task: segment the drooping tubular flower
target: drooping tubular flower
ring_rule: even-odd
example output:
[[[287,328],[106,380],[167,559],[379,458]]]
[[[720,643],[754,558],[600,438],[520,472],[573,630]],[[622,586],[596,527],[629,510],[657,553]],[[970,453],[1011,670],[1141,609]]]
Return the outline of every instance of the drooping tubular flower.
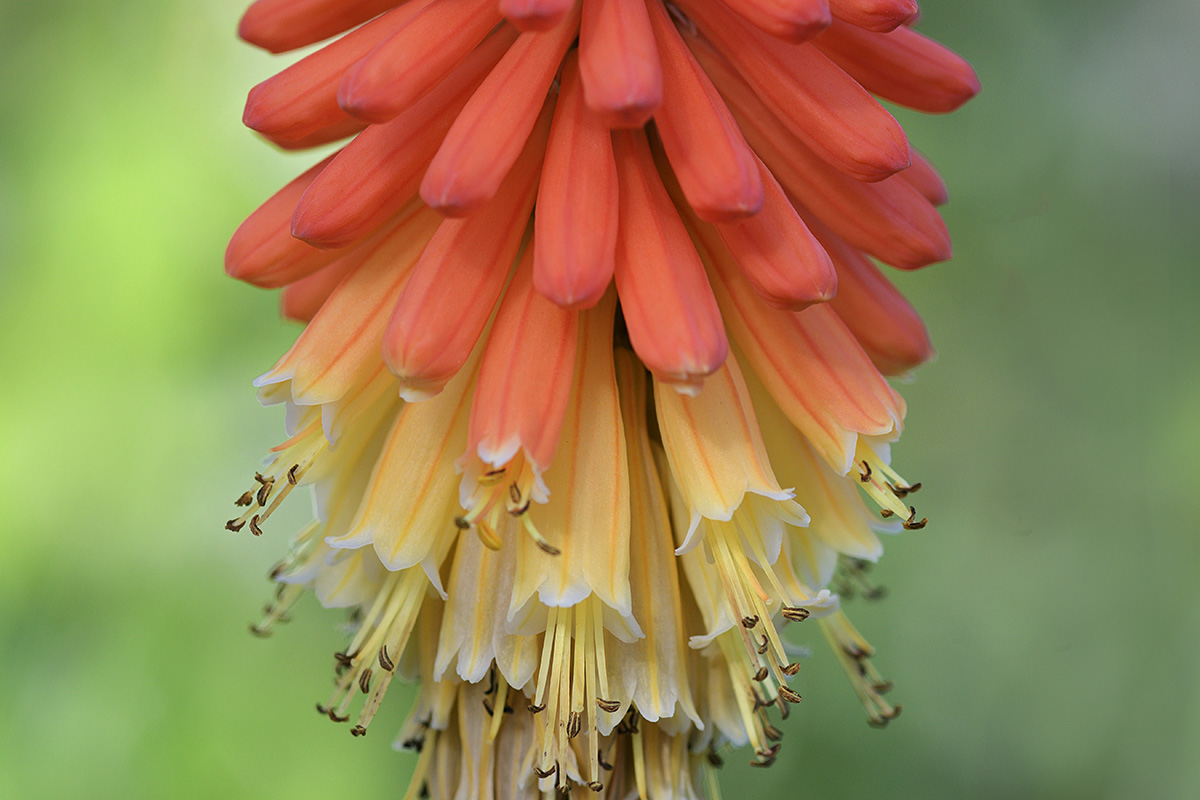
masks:
[[[920,489],[889,466],[906,407],[885,377],[909,372],[933,352],[921,320],[874,262],[907,271],[950,257],[949,239],[937,209],[946,187],[878,99],[930,113],[950,112],[979,90],[967,63],[914,30],[915,0],[256,0],[240,23],[243,39],[277,53],[341,35],[251,90],[244,122],[287,150],[337,143],[336,149],[265,202],[236,232],[225,255],[228,274],[264,288],[282,288],[283,314],[306,325],[293,347],[256,382],[263,403],[287,405],[288,439],[275,448],[226,527],[258,534],[297,485],[313,488],[317,513],[272,574],[278,596],[254,631],[265,635],[306,589],[327,606],[352,608],[353,638],[335,657],[336,689],[317,709],[361,736],[368,731],[396,674],[421,686],[396,746],[420,752],[408,797],[706,797],[717,791],[712,769],[725,745],[750,745],[759,766],[777,759],[782,731],[774,723],[801,699],[800,641],[819,626],[875,725],[895,717],[867,643],[838,607],[848,588],[878,593],[862,573],[882,553],[878,533],[924,527],[908,496]]]

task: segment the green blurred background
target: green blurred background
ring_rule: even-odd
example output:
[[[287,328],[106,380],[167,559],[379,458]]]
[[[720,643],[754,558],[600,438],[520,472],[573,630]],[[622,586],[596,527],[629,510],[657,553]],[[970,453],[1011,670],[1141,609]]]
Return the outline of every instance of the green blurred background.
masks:
[[[956,240],[955,261],[900,280],[925,313],[941,355],[904,389],[911,411],[897,463],[924,485],[930,528],[888,541],[889,555],[874,573],[891,591],[884,603],[850,605],[906,711],[886,732],[870,729],[829,657],[807,664],[779,765],[750,775],[737,755],[724,775],[727,798],[1200,798],[1200,618],[1195,460],[1200,437],[1200,146],[1200,6],[1194,1],[926,0],[924,28],[974,61],[986,88],[980,98],[951,118],[904,117],[914,142],[941,165],[954,195],[945,212]],[[275,298],[222,277],[224,240],[256,203],[314,159],[279,154],[239,127],[244,91],[275,69],[275,60],[234,40],[241,1],[6,0],[0,3],[0,642],[0,797],[400,797],[411,758],[390,752],[387,732],[407,710],[404,697],[391,697],[372,737],[355,740],[311,711],[325,694],[340,616],[307,601],[271,641],[254,640],[244,630],[269,592],[263,573],[286,548],[282,533],[259,540],[221,530],[231,502],[282,427],[278,413],[257,408],[249,382],[285,349],[296,329],[276,319]]]

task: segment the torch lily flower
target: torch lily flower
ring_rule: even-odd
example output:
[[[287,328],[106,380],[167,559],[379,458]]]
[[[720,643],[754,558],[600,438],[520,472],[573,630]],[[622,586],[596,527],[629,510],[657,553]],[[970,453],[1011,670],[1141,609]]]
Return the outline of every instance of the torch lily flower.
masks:
[[[780,719],[799,701],[804,679],[792,634],[819,627],[874,725],[896,717],[867,643],[841,610],[841,599],[883,551],[878,534],[925,527],[909,496],[919,489],[889,465],[906,406],[886,377],[907,374],[934,352],[921,320],[871,259],[906,271],[950,258],[949,239],[936,207],[948,199],[944,182],[877,98],[929,113],[953,111],[980,88],[964,60],[914,30],[916,0],[257,0],[240,22],[241,37],[274,53],[329,41],[249,92],[244,123],[285,150],[334,144],[334,151],[280,190],[239,226],[226,251],[226,272],[259,287],[281,289],[283,314],[306,325],[291,349],[255,382],[262,403],[286,405],[288,438],[271,452],[226,528],[261,535],[276,509],[302,484],[316,495],[315,515],[271,574],[277,596],[253,631],[266,636],[307,589],[326,606],[353,609],[351,642],[334,656],[335,692],[316,707],[360,737],[373,727],[394,677],[421,684],[395,745],[419,753],[407,798],[716,797],[720,749],[749,744],[760,767],[779,758]]]

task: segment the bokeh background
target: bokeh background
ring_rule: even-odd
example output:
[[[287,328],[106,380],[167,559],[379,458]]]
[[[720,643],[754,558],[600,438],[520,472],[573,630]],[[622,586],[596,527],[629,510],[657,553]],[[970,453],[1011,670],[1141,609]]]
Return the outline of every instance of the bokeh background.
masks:
[[[1200,431],[1200,5],[1193,0],[983,0],[925,0],[923,28],[973,60],[985,86],[982,96],[949,119],[904,115],[913,141],[941,165],[954,194],[945,212],[957,242],[954,262],[899,278],[924,312],[941,354],[904,389],[911,410],[897,463],[923,483],[930,528],[895,539],[874,575],[891,591],[883,603],[850,605],[906,711],[887,731],[871,730],[828,656],[807,664],[780,763],[752,775],[735,754],[723,776],[726,798],[1200,798],[1200,585],[1196,462]],[[412,760],[391,752],[387,732],[407,710],[397,691],[365,741],[317,718],[311,703],[324,697],[341,616],[309,602],[269,641],[254,640],[244,629],[270,591],[263,574],[286,547],[282,523],[261,540],[221,530],[230,503],[281,429],[278,414],[258,408],[248,381],[273,363],[297,331],[276,318],[275,298],[222,277],[223,242],[245,213],[313,159],[281,155],[239,127],[244,92],[278,65],[233,37],[242,0],[3,0],[0,4],[0,613],[0,798],[401,797]]]

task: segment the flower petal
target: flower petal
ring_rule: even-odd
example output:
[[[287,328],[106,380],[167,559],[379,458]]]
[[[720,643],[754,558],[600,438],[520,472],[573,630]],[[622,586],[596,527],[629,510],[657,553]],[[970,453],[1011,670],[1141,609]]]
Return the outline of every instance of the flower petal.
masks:
[[[930,359],[935,353],[921,316],[867,258],[815,221],[812,227],[836,266],[840,289],[830,304],[881,372],[886,375],[903,374]]]
[[[512,25],[522,32],[542,32],[552,29],[562,21],[575,5],[575,0],[499,0],[499,10]]]
[[[374,47],[379,41],[400,28],[433,0],[411,0],[293,64],[276,75],[254,87],[249,94],[243,115],[243,123],[282,146],[311,146],[313,137],[320,137],[331,131],[346,136],[361,128],[362,122],[354,120],[337,104],[337,88],[345,71]]]
[[[538,475],[545,471],[553,458],[571,389],[577,345],[578,312],[562,309],[542,296],[534,289],[532,269],[534,242],[529,244],[500,305],[485,349],[472,407],[467,451],[493,467],[503,467],[521,448]]]
[[[904,414],[904,402],[884,380],[848,330],[828,305],[815,305],[801,312],[781,311],[768,307],[743,277],[719,259],[706,260],[727,325],[746,358],[792,423],[805,435],[840,475],[850,471],[859,435],[897,438]]]
[[[579,65],[588,107],[601,116],[608,126],[618,128],[635,128],[643,126],[662,102],[663,90],[661,68],[645,0],[586,0],[583,5],[579,50]]]
[[[787,123],[789,130],[830,164],[851,177],[865,181],[877,181],[908,166],[910,160],[908,143],[900,124],[860,86],[810,44],[790,45],[756,30],[714,0],[689,0],[682,4],[708,38],[728,58],[771,111]]]
[[[474,211],[492,198],[522,150],[544,105],[560,63],[577,32],[579,15],[576,11],[549,33],[523,33],[490,73],[457,117],[429,166],[421,183],[420,192],[426,203],[452,216]]]
[[[787,126],[758,100],[727,62],[711,48],[694,41],[691,47],[726,99],[748,140],[795,203],[809,209],[850,244],[894,266],[911,270],[951,256],[949,237],[944,223],[934,207],[899,174],[873,184],[854,180],[837,171],[791,134]],[[803,218],[805,209],[797,208]]]
[[[630,493],[626,448],[612,357],[612,336],[616,297],[611,293],[593,309],[581,312],[575,378],[554,463],[545,475],[550,497],[548,504],[538,507],[537,528],[561,554],[549,556],[528,537],[519,537],[521,550],[509,612],[510,621],[519,616],[535,594],[543,605],[569,608],[593,594],[623,617],[632,617],[629,577]]]
[[[292,235],[322,247],[340,247],[376,228],[416,194],[426,168],[456,116],[516,37],[515,31],[505,26],[484,41],[447,78],[389,123],[370,126],[342,150],[301,196],[292,219]]]
[[[662,65],[664,93],[663,105],[655,114],[655,124],[669,161],[689,204],[701,218],[711,222],[727,222],[757,214],[763,203],[763,187],[758,162],[718,92],[689,51],[661,0],[650,0],[651,17]]]
[[[576,57],[572,52],[565,58],[560,75],[561,87],[544,162],[538,196],[539,202],[534,221],[535,237],[534,282],[539,292],[555,303],[568,308],[587,308],[596,304],[604,294],[613,277],[619,206],[617,169],[608,127],[585,106]]]
[[[256,0],[247,10],[239,22],[238,35],[244,40],[274,53],[286,52],[318,42],[366,21],[398,5],[403,0]]]
[[[541,156],[545,146],[553,105],[548,100],[523,152],[498,193],[484,208],[463,219],[444,219],[421,257],[393,310],[383,340],[383,360],[401,380],[401,396],[413,401],[435,395],[465,362],[492,313],[518,252],[535,199]]]
[[[799,43],[811,38],[829,26],[831,18],[828,0],[721,0],[731,9],[760,30],[774,37],[793,43]]]
[[[915,21],[919,13],[917,0],[829,0],[829,4],[834,17],[867,30],[883,32],[890,31],[901,25]]]
[[[264,288],[275,288],[299,279],[326,266],[344,255],[346,251],[319,250],[292,237],[290,230],[290,219],[297,202],[311,183],[333,160],[332,155],[295,178],[266,201],[241,223],[229,242],[225,254],[225,271],[230,276]]]
[[[375,245],[358,254],[361,260],[350,276],[341,283],[285,356],[269,371],[254,382],[259,387],[290,381],[293,401],[305,405],[325,404],[339,399],[364,375],[378,366],[378,350],[389,312],[409,276],[411,270],[439,223],[438,215],[426,207],[413,204],[403,222]]]
[[[868,91],[893,102],[928,113],[946,113],[956,109],[979,92],[980,82],[974,71],[966,61],[942,45],[904,26],[887,33],[874,33],[844,22],[836,22],[813,44]]]
[[[624,317],[636,353],[659,379],[691,391],[709,374],[719,368],[727,353],[727,343],[719,311],[693,245],[659,177],[645,134],[640,131],[613,131],[613,139],[619,174],[621,226],[618,233],[615,277]]]
[[[338,105],[355,118],[369,122],[385,122],[393,118],[433,88],[480,43],[502,18],[494,0],[410,0],[401,10],[419,1],[420,6],[410,13],[402,26],[394,27],[368,53],[364,53],[342,77],[336,93]]]

